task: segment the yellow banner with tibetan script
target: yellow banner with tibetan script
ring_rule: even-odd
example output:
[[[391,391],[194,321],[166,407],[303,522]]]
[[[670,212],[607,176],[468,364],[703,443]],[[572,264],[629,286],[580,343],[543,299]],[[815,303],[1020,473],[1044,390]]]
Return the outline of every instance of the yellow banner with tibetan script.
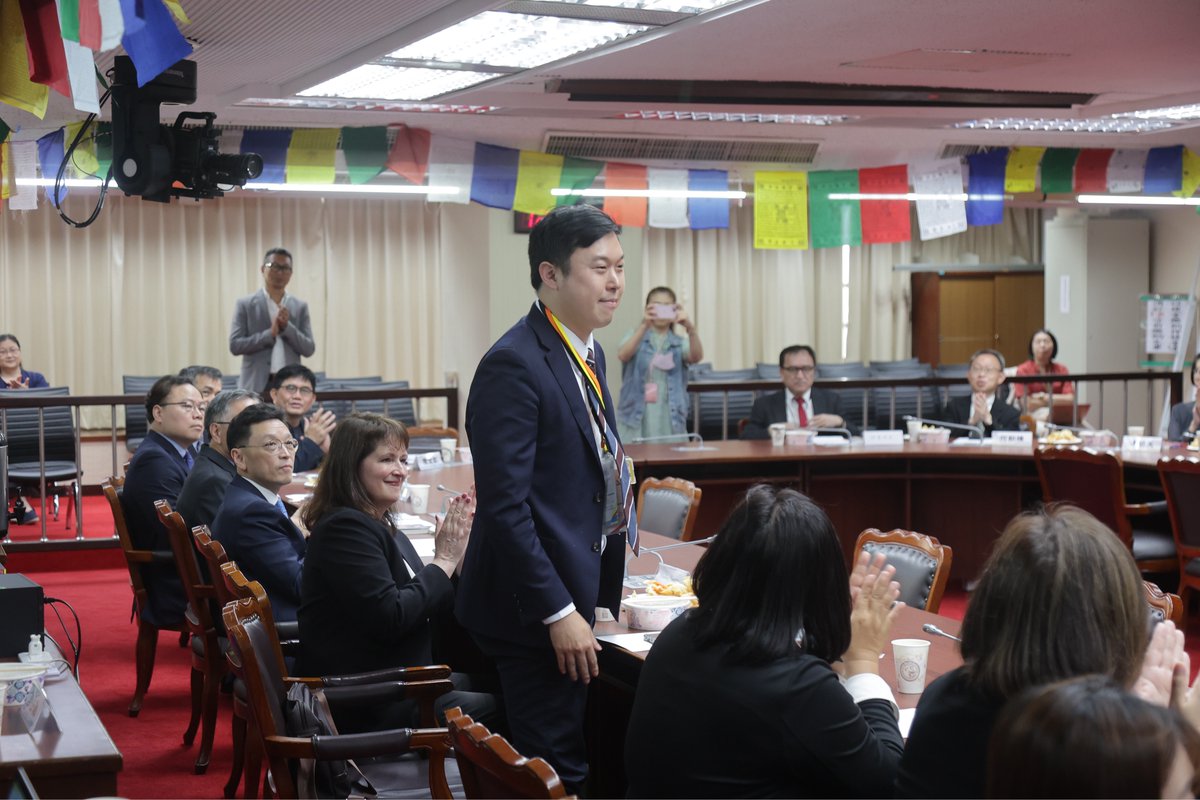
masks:
[[[332,184],[335,179],[335,154],[340,135],[340,127],[329,129],[297,129],[293,131],[286,157],[286,183]]]
[[[1005,172],[1004,191],[1010,193],[1025,193],[1035,191],[1038,167],[1045,152],[1045,147],[1022,147],[1010,147]]]
[[[525,213],[543,215],[555,206],[556,198],[550,194],[550,190],[559,186],[562,174],[564,161],[563,156],[530,151],[521,151],[519,156],[518,171],[513,203],[513,210]]]
[[[808,224],[808,174],[803,172],[761,171],[754,173],[754,248],[759,249],[807,249],[809,245]]]

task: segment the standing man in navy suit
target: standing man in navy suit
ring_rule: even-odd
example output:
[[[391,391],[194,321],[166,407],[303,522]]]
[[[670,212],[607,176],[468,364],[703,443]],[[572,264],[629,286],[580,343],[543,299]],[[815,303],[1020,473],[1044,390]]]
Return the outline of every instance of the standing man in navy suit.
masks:
[[[531,282],[538,296],[528,314],[495,343],[478,366],[469,394],[466,425],[475,460],[478,505],[457,594],[456,614],[499,670],[513,744],[523,755],[548,759],[571,792],[578,791],[588,772],[583,722],[588,682],[598,675],[598,644],[592,629],[597,607],[618,610],[626,539],[636,546],[636,515],[632,508],[629,465],[616,433],[614,407],[605,380],[605,358],[592,333],[610,323],[624,293],[624,260],[615,222],[593,206],[559,206],[535,226],[528,241]]]
[[[260,270],[264,283],[260,291],[237,299],[229,340],[230,354],[243,356],[238,387],[264,393],[272,376],[287,364],[299,364],[302,357],[311,357],[316,350],[308,304],[285,292],[293,273],[291,253],[282,248],[273,248],[266,253]]]
[[[199,391],[189,379],[174,374],[158,379],[148,393],[145,402],[149,432],[128,466],[121,496],[121,503],[134,548],[162,552],[162,560],[140,566],[149,597],[148,608],[142,610],[143,618],[158,628],[181,625],[187,602],[173,561],[168,535],[158,516],[153,502],[162,498],[174,506],[194,461],[192,445],[202,437],[206,406]]]
[[[214,536],[224,547],[228,555],[250,579],[259,581],[266,590],[277,621],[294,621],[299,607],[301,574],[306,550],[306,539],[290,519],[278,493],[291,482],[297,442],[291,435],[282,410],[271,404],[259,404],[248,407],[235,417],[229,426],[228,435],[231,456],[237,468],[237,477],[230,483],[213,524]]]

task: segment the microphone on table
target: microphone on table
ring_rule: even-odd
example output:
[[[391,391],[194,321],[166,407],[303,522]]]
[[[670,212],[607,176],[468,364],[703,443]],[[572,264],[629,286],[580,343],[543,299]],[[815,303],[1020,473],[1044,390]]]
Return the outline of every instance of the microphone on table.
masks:
[[[853,434],[848,428],[842,427],[818,427],[820,428],[812,428],[818,435],[823,433],[838,434],[844,435],[848,440],[853,438]]]
[[[657,443],[668,442],[694,441],[696,449],[703,448],[703,439],[699,433],[688,433],[632,438],[629,444]]]
[[[972,438],[977,438],[982,441],[985,435],[985,426],[981,423],[974,425],[970,425],[917,417],[917,416],[907,415],[902,418],[905,422],[917,421],[923,424],[964,431],[969,433]]]
[[[961,643],[962,639],[944,631],[937,626],[931,623],[926,623],[922,625],[922,630],[927,633],[933,635],[941,636]]]
[[[665,551],[690,545],[701,545],[710,543],[716,539],[717,535],[715,534],[704,539],[675,542],[651,548],[640,548],[638,555],[650,554],[656,557],[661,565],[668,566],[660,553]],[[636,557],[630,552],[626,557],[624,570],[623,583],[631,588],[640,588],[646,576],[633,576],[639,579],[632,582],[628,571],[629,562]]]

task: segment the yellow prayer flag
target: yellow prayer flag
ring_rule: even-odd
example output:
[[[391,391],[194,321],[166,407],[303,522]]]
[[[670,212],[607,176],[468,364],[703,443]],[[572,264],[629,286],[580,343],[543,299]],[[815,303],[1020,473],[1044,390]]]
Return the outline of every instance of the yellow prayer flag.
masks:
[[[24,24],[19,5],[19,0],[0,0],[0,101],[29,112],[40,119],[44,117],[47,109],[49,90],[47,85],[35,83],[29,79],[30,75]]]
[[[185,24],[190,24],[190,20],[187,16],[182,7],[180,0],[163,0],[166,6],[180,23]]]
[[[754,248],[759,249],[807,249],[809,245],[808,226],[808,174],[803,172],[762,172],[756,171],[754,175]]]
[[[9,141],[4,141],[0,146],[0,200],[5,200],[10,198],[12,194],[13,186],[9,176],[13,171],[11,167],[11,150]],[[12,179],[15,180],[15,173]]]
[[[555,206],[556,198],[550,194],[550,190],[559,186],[564,163],[563,156],[530,151],[521,151],[519,156],[518,173],[513,203],[513,210],[525,213],[543,215]]]
[[[286,157],[286,183],[301,183],[332,184],[335,179],[335,154],[340,135],[340,127],[329,129],[297,129],[293,131]]]
[[[83,176],[95,176],[99,170],[99,166],[94,139],[95,128],[93,126],[80,142],[72,155],[72,166]],[[84,122],[70,123],[65,127],[64,150],[69,147]]]
[[[1045,152],[1046,147],[1011,147],[1009,151],[1005,174],[1004,191],[1010,193],[1023,193],[1035,191],[1038,167]]]
[[[1175,196],[1187,198],[1192,196],[1200,185],[1200,157],[1185,146],[1183,150],[1182,165],[1182,183],[1181,190],[1172,192]]]

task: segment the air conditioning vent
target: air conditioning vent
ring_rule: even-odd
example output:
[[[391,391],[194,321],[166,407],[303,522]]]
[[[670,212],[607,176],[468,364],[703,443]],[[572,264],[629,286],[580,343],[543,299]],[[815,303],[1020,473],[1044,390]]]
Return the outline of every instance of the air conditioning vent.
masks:
[[[734,140],[611,135],[607,136],[548,133],[544,149],[546,153],[601,160],[674,161],[766,163],[811,165],[816,157],[820,143],[791,140]]]
[[[955,158],[962,158],[984,152],[989,148],[985,146],[957,144],[944,144],[938,154],[938,159]]]

